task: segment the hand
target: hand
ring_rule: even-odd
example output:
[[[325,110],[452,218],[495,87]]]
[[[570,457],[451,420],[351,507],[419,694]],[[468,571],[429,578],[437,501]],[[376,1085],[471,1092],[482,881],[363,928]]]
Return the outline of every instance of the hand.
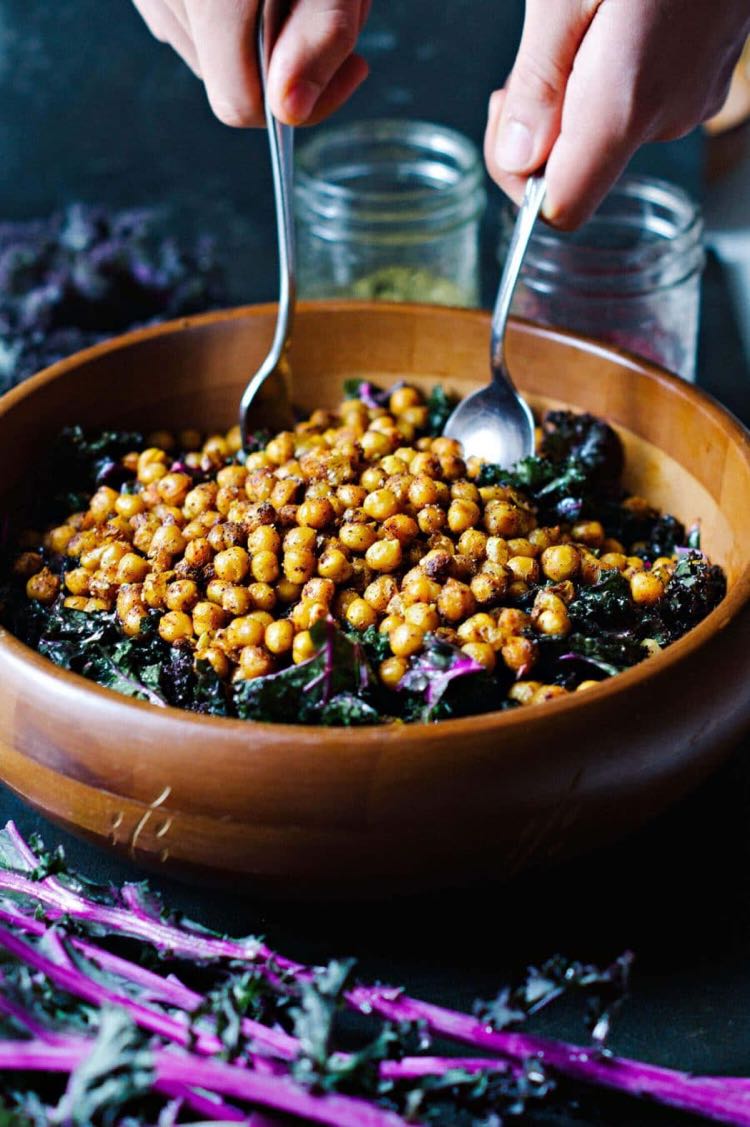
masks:
[[[516,202],[520,202],[526,177],[546,163],[547,195],[543,215],[555,226],[572,229],[590,216],[643,142],[679,138],[717,111],[726,96],[733,69],[750,29],[750,5],[744,0],[582,0],[528,0],[521,45],[506,87],[492,94],[484,151],[490,175]]]
[[[268,97],[275,116],[290,125],[313,124],[335,111],[365,79],[369,70],[365,61],[355,53],[356,40],[369,12],[370,0],[293,0],[272,52],[268,77]],[[170,44],[205,84],[208,99],[216,116],[227,125],[241,127],[265,124],[256,57],[256,25],[259,0],[133,0],[155,38]]]

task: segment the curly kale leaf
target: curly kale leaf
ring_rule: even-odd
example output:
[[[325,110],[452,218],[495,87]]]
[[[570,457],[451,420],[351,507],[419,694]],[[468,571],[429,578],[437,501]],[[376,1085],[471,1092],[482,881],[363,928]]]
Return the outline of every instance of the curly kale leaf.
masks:
[[[492,1001],[475,1003],[474,1012],[484,1022],[498,1030],[519,1025],[565,995],[575,995],[586,999],[587,1023],[597,1046],[603,1047],[610,1030],[612,1016],[627,996],[633,959],[632,953],[626,952],[605,968],[575,961],[571,962],[559,955],[548,960],[538,968],[529,966],[523,981],[515,987],[505,987]]]
[[[315,624],[310,632],[318,649],[314,656],[307,661],[261,678],[240,682],[234,689],[234,707],[239,718],[290,723],[355,726],[382,722],[383,718],[370,703],[374,680],[362,646],[338,628],[332,618]]]
[[[585,469],[589,486],[599,489],[620,481],[624,466],[624,451],[617,433],[605,421],[587,413],[580,414],[568,411],[550,411],[544,416],[541,455],[559,466],[572,460],[578,463]]]
[[[623,462],[622,446],[616,432],[606,424],[590,415],[575,415],[569,412],[550,412],[545,416],[542,453],[522,460],[509,470],[493,464],[482,467],[476,483],[480,486],[498,484],[512,487],[528,497],[536,507],[541,520],[550,523],[560,521],[571,522],[588,512],[594,512],[600,500],[618,489]]]
[[[614,569],[604,570],[598,582],[588,587],[581,587],[568,608],[570,617],[575,630],[586,636],[597,636],[603,630],[631,629],[634,625],[636,617],[636,608],[631,596],[629,582],[622,573]]]
[[[721,601],[726,593],[726,578],[720,567],[710,564],[702,553],[687,549],[681,556],[668,584],[664,595],[658,605],[658,611],[671,640],[681,636],[707,616]]]

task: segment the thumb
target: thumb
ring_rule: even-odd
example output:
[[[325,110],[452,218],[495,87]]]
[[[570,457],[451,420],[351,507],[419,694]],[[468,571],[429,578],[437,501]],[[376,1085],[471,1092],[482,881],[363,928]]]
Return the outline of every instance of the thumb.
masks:
[[[502,109],[486,147],[490,172],[503,188],[510,175],[527,175],[539,169],[545,162],[559,133],[565,92],[576,54],[601,0],[527,0],[522,38],[512,72],[508,81]]]

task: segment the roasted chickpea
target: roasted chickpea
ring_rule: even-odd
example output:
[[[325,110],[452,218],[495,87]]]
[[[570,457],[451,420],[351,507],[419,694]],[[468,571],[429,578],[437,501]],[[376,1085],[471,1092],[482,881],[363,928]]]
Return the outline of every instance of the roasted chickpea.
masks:
[[[392,539],[377,541],[365,552],[365,559],[367,566],[378,572],[394,572],[401,564],[403,555],[400,541]]]
[[[240,654],[238,670],[241,679],[249,680],[268,675],[274,668],[273,658],[263,646],[257,645],[247,645],[242,650]]]
[[[316,652],[316,646],[309,631],[307,630],[296,635],[294,639],[292,650],[292,657],[295,664],[301,663],[313,657]]]
[[[217,578],[222,579],[234,584],[240,583],[247,576],[250,569],[250,558],[247,551],[238,545],[219,552],[215,557],[213,563],[214,570]]]
[[[388,688],[395,688],[401,680],[408,670],[408,662],[404,657],[398,656],[393,656],[381,662],[378,671],[381,682]]]
[[[364,630],[376,624],[378,616],[376,610],[363,598],[355,598],[349,605],[346,611],[346,619],[355,629]]]
[[[227,616],[224,610],[215,603],[208,601],[202,601],[196,603],[192,610],[193,631],[197,635],[202,635],[212,633],[220,629],[225,625]]]
[[[462,651],[468,655],[474,662],[483,667],[490,673],[494,670],[496,663],[496,658],[494,649],[488,643],[478,642],[471,642],[465,644],[461,647]]]
[[[640,571],[633,574],[630,579],[630,589],[632,598],[638,605],[647,606],[655,605],[663,596],[665,588],[660,578],[652,572]]]
[[[476,606],[476,600],[470,588],[465,584],[452,578],[447,580],[437,600],[437,608],[441,615],[450,623],[456,623],[474,613]]]
[[[409,657],[421,650],[424,643],[425,632],[418,627],[408,622],[403,622],[392,630],[389,635],[389,642],[395,657]]]
[[[158,631],[164,641],[171,643],[189,639],[193,636],[193,623],[190,615],[182,611],[168,611],[159,621]]]
[[[26,593],[28,598],[47,605],[54,601],[60,589],[60,579],[46,567],[28,578],[26,585]]]
[[[269,652],[275,655],[281,655],[291,652],[295,636],[293,624],[287,619],[280,619],[267,625],[264,634],[264,643]]]
[[[435,607],[430,604],[418,602],[411,604],[404,609],[404,618],[405,622],[417,627],[425,633],[434,632],[440,625],[440,617]]]

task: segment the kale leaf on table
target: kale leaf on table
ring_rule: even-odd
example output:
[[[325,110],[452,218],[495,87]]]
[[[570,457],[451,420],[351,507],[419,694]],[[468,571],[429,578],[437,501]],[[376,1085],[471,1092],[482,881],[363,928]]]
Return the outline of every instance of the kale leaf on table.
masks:
[[[157,213],[146,209],[115,212],[76,203],[48,219],[0,224],[0,392],[64,356],[132,327],[225,305],[226,291],[212,244],[205,237],[189,248],[160,233]]]

